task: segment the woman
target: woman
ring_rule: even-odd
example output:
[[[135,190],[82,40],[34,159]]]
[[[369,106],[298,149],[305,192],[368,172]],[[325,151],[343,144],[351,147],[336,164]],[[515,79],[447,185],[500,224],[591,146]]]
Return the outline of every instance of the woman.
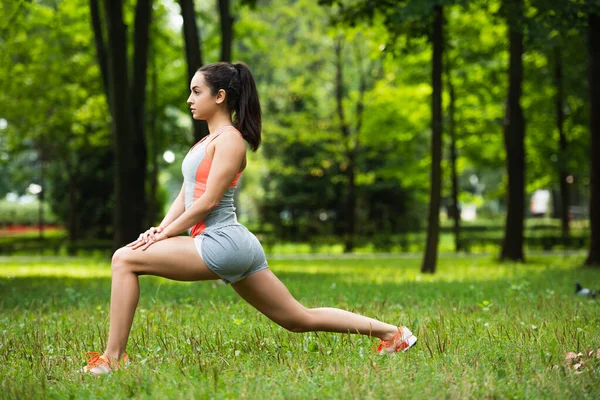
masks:
[[[381,354],[407,350],[417,341],[416,337],[405,327],[398,327],[346,311],[332,308],[306,308],[293,298],[287,289],[268,267],[264,252],[257,238],[236,220],[233,197],[237,182],[246,166],[246,143],[255,152],[261,143],[261,109],[254,80],[248,67],[242,63],[232,64],[220,62],[204,66],[197,71],[190,84],[191,93],[187,101],[194,119],[207,121],[210,134],[191,148],[182,163],[184,181],[182,189],[159,226],[150,228],[135,241],[115,252],[112,261],[112,280],[109,337],[104,355],[93,353],[83,371],[98,375],[116,370],[128,362],[126,347],[139,296],[138,275],[153,275],[181,281],[213,280],[220,279],[230,284],[242,298],[279,325],[293,332],[322,331],[371,335],[381,339],[378,350]],[[185,230],[189,232],[189,236],[177,236]]]

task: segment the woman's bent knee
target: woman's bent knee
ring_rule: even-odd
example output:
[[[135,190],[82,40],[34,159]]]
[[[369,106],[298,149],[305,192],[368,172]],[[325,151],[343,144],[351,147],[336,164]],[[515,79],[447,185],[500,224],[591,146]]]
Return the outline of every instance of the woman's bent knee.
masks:
[[[276,322],[285,329],[289,331],[298,333],[303,332],[308,332],[313,330],[312,328],[311,315],[309,309],[305,309],[304,312],[294,315],[287,316],[284,318],[277,320]]]
[[[127,247],[121,247],[113,254],[112,258],[111,267],[113,272],[123,271],[127,266],[131,264],[131,254],[132,250]]]

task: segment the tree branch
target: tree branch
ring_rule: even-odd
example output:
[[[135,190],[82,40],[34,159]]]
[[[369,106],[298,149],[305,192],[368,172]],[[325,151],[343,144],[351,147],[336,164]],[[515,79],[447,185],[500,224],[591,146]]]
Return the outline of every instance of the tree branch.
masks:
[[[103,32],[102,22],[98,5],[98,0],[90,0],[91,19],[94,36],[97,60],[100,67],[104,90],[109,107],[112,108],[110,90],[108,82],[109,82],[107,62],[107,52]]]

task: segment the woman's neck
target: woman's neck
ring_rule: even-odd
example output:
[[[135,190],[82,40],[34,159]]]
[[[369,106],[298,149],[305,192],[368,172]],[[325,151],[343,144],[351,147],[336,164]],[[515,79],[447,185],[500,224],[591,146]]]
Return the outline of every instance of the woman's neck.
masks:
[[[208,125],[209,130],[209,134],[211,134],[222,128],[226,126],[233,126],[233,124],[231,118],[227,116],[219,116],[206,121]]]

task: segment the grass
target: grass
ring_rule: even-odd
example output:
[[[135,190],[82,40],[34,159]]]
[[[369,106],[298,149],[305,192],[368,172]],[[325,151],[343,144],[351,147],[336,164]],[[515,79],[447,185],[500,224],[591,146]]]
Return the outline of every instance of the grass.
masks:
[[[331,306],[348,309],[396,324],[407,324],[420,339],[411,351],[391,357],[378,357],[371,352],[375,339],[357,335],[321,333],[293,334],[278,327],[237,297],[231,288],[209,282],[181,283],[153,277],[141,277],[141,296],[128,350],[134,361],[130,369],[97,379],[72,372],[84,364],[85,351],[103,351],[106,339],[110,289],[110,265],[104,259],[70,258],[0,257],[0,381],[3,398],[320,398],[600,398],[600,359],[589,359],[579,374],[565,362],[565,353],[600,347],[600,301],[574,297],[575,280],[600,290],[600,270],[580,268],[584,256],[536,256],[525,265],[499,264],[485,256],[442,256],[435,276],[419,274],[420,257],[370,256],[348,259],[275,259],[270,266],[301,302],[310,307]]]

